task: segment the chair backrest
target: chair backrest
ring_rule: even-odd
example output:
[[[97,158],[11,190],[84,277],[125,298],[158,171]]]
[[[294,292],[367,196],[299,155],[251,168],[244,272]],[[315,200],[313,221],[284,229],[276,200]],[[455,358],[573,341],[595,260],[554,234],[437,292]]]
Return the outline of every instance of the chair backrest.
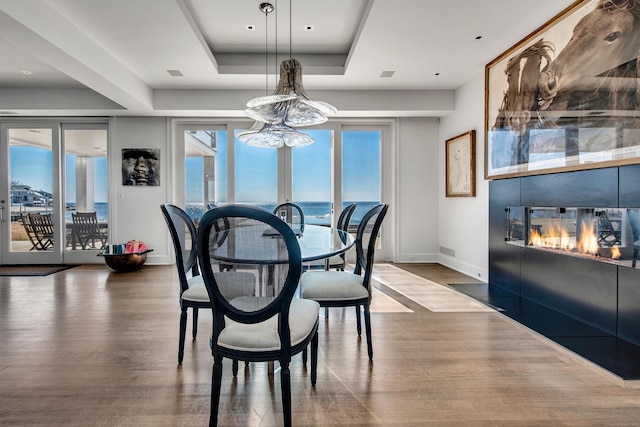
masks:
[[[348,232],[349,225],[351,218],[357,207],[357,203],[352,203],[344,208],[340,214],[337,223],[337,228],[344,231]]]
[[[167,203],[160,206],[172,239],[176,260],[176,265],[178,272],[181,288],[181,293],[188,289],[187,276],[190,270],[193,276],[200,275],[197,260],[196,240],[197,232],[194,222],[185,211],[177,206]]]
[[[198,253],[204,282],[208,291],[214,314],[214,329],[213,342],[217,342],[218,337],[228,319],[242,323],[255,323],[279,316],[278,322],[282,344],[281,350],[290,350],[290,330],[288,322],[289,307],[297,286],[301,272],[301,252],[295,233],[287,224],[271,213],[259,208],[241,205],[227,205],[207,212],[201,217],[198,239]],[[241,267],[243,273],[251,273],[259,289],[247,289],[246,280],[240,280],[235,272],[219,272],[219,265],[230,263]],[[216,231],[216,226],[221,222],[229,225],[227,229]],[[224,234],[224,238],[220,238],[220,233]]]
[[[90,235],[94,235],[99,234],[99,227],[96,212],[78,212],[76,213],[72,213],[72,220],[74,227],[75,232],[81,236]]]
[[[295,203],[287,202],[278,205],[274,208],[273,213],[280,218],[286,217],[286,221],[294,230],[299,229],[300,231],[304,231],[304,226],[305,222],[304,213],[301,207]]]
[[[42,236],[52,236],[54,232],[52,218],[51,214],[28,213],[28,218],[33,230],[37,235]]]
[[[388,204],[379,204],[371,209],[365,214],[360,223],[356,235],[356,263],[354,273],[361,274],[364,272],[363,284],[371,294],[370,282],[374,260],[374,253],[381,224],[388,210]]]

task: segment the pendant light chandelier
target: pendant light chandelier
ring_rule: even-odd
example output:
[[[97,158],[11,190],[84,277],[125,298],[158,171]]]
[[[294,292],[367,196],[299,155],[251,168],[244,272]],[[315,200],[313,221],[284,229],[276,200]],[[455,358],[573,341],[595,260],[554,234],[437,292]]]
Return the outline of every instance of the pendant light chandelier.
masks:
[[[291,28],[292,17],[290,0],[290,10],[289,58],[280,64],[280,79],[272,95],[255,98],[247,102],[247,108],[245,114],[256,121],[250,130],[243,132],[238,135],[239,140],[253,146],[273,148],[279,148],[285,145],[292,147],[301,147],[311,144],[315,141],[306,134],[297,131],[293,128],[321,124],[328,120],[327,116],[337,114],[337,108],[325,102],[310,100],[306,94],[302,82],[302,66],[299,61],[292,57]],[[267,15],[275,9],[271,3],[262,3],[259,7],[260,11],[265,13],[265,26],[267,19]],[[277,24],[276,26],[276,58],[277,56]]]

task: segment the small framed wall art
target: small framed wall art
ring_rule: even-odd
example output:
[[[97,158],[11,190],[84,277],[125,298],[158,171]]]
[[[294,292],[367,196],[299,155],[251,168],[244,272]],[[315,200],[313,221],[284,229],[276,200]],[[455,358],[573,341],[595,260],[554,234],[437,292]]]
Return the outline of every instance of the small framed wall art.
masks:
[[[446,197],[475,197],[476,186],[475,177],[476,173],[475,160],[475,129],[465,133],[446,140]]]

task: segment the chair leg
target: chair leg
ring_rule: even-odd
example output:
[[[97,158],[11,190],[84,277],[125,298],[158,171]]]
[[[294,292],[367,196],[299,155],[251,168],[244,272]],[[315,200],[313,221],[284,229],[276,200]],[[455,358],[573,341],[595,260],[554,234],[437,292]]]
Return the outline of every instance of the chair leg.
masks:
[[[371,326],[370,313],[369,304],[364,304],[364,311],[365,327],[367,342],[367,348],[369,359],[372,360],[373,358],[372,339],[371,330]]]
[[[221,387],[222,373],[223,366],[222,365],[222,356],[214,356],[214,360],[212,378],[211,401],[210,406],[210,415],[209,426],[217,426],[217,421]]]
[[[305,348],[302,352],[302,357],[303,365],[306,366],[307,360],[307,348]]]
[[[284,426],[287,427],[292,427],[291,400],[291,392],[290,375],[289,362],[280,360],[281,368],[281,389],[283,410]]]
[[[183,361],[184,351],[184,346],[186,333],[187,315],[187,307],[182,307],[181,310],[180,322],[179,343],[178,361],[180,365]]]
[[[362,330],[361,323],[361,319],[360,306],[358,304],[355,308],[356,312],[356,314],[357,332],[358,336],[361,336],[361,328]]]
[[[318,332],[316,331],[313,338],[311,342],[311,380],[312,386],[316,386],[317,372],[318,350]]]
[[[237,359],[233,359],[232,364],[232,371],[233,377],[237,377],[239,366],[238,360]]]
[[[198,325],[198,319],[199,309],[195,306],[192,311],[193,311],[192,315],[193,315],[192,333],[192,337],[194,341],[196,340]]]
[[[634,247],[633,251],[633,255],[632,266],[634,269],[636,266],[637,261],[638,257],[638,253],[640,248],[638,248]]]

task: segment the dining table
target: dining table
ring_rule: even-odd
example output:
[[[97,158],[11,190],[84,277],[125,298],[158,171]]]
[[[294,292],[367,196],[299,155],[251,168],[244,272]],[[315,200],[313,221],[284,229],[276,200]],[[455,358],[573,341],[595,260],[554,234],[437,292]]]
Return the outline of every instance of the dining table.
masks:
[[[211,235],[211,240],[217,242],[209,247],[209,258],[232,268],[242,268],[242,264],[263,266],[267,268],[267,280],[259,279],[256,291],[256,296],[261,297],[266,296],[272,284],[276,266],[288,263],[288,252],[279,233],[267,225],[262,224],[228,229],[223,228]],[[300,247],[303,267],[305,262],[320,260],[325,260],[325,269],[328,270],[330,257],[341,254],[352,248],[355,243],[355,239],[350,233],[333,227],[310,224],[305,224],[298,229],[293,227]],[[268,362],[268,374],[273,376],[277,369],[273,362]],[[243,245],[239,242],[252,237],[253,245]]]
[[[256,225],[245,227],[239,227],[231,229],[222,229],[211,236],[218,243],[210,248],[209,256],[222,263],[235,264],[258,264],[273,265],[288,262],[286,258],[281,258],[282,240],[277,238],[279,234],[273,229],[267,226]],[[293,230],[297,237],[301,252],[303,267],[305,262],[320,260],[325,260],[325,268],[328,269],[328,261],[330,257],[344,253],[356,243],[354,237],[349,233],[336,228],[322,225],[307,224]],[[250,246],[235,244],[247,238],[252,234],[259,234],[261,238],[253,240],[257,243]]]

